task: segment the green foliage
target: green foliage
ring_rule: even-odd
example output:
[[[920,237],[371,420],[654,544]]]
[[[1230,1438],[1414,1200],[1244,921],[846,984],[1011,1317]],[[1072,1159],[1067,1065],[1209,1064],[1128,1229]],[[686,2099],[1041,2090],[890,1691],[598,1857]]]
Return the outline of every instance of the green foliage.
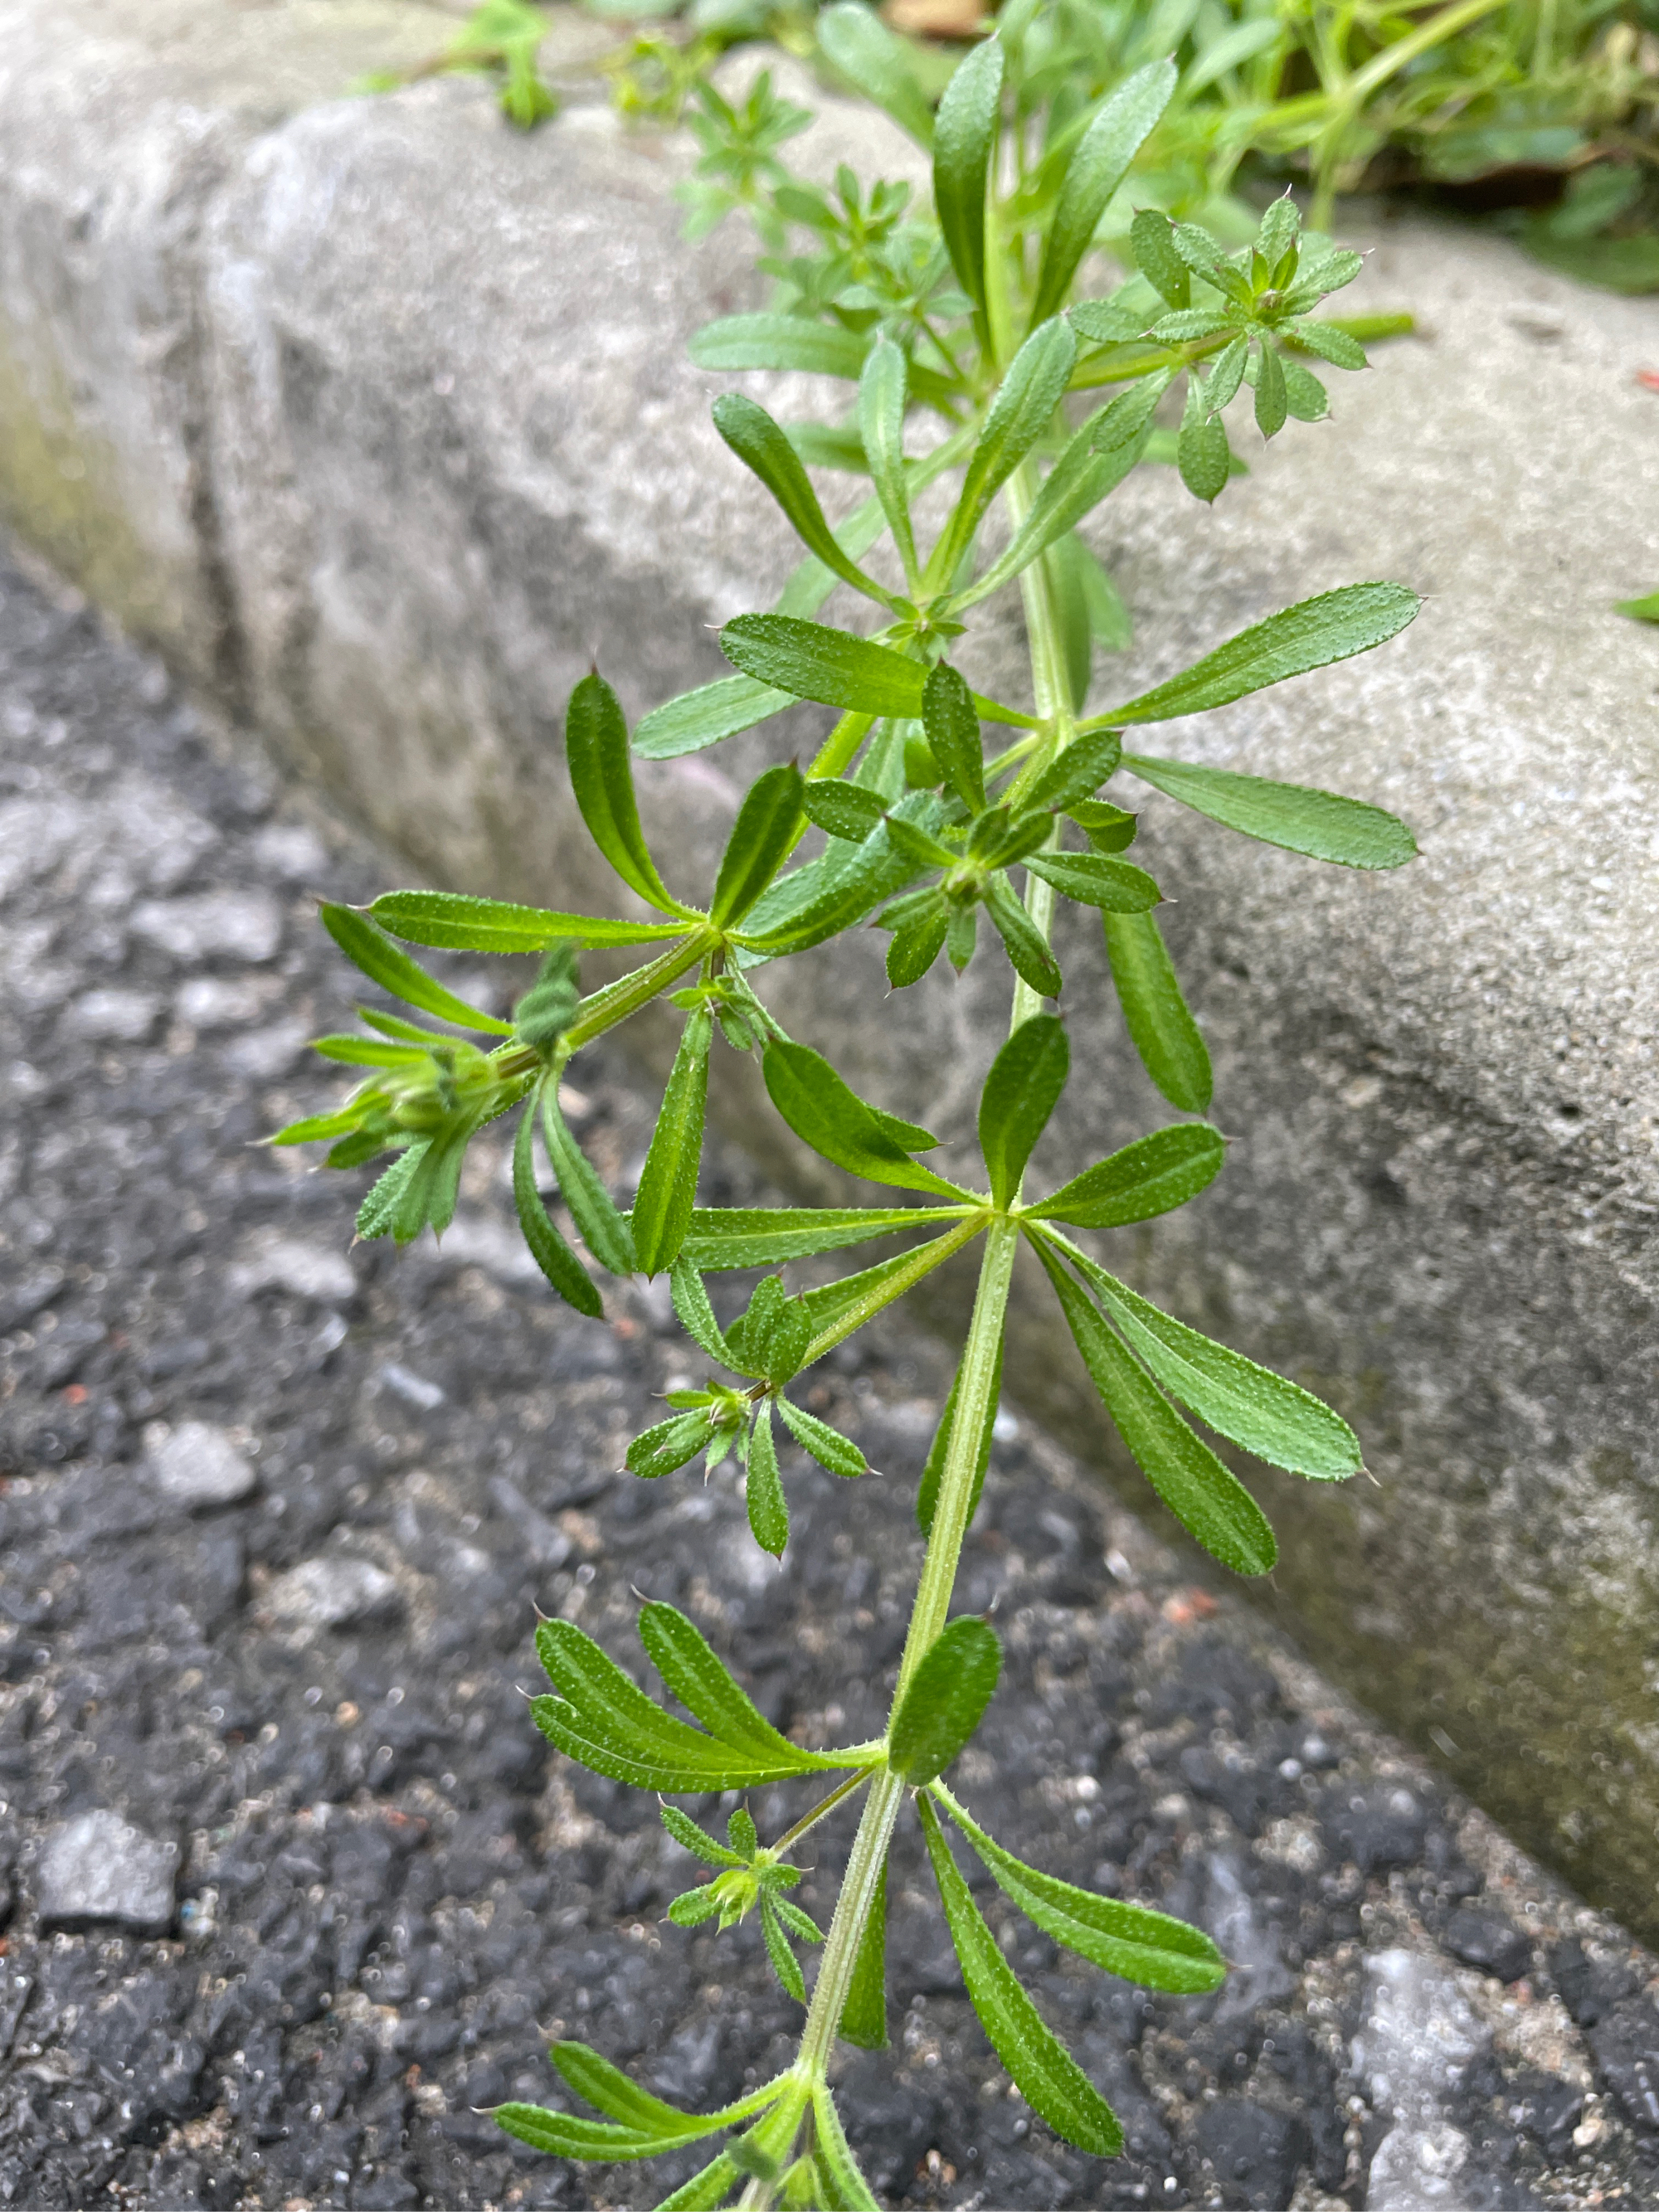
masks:
[[[417,889],[322,917],[368,981],[415,1014],[366,1006],[362,1031],[318,1041],[356,1088],[276,1141],[326,1141],[331,1166],[381,1165],[358,1213],[359,1233],[406,1241],[450,1221],[469,1145],[497,1117],[514,1114],[510,1183],[525,1239],[554,1295],[599,1318],[599,1276],[665,1275],[693,1368],[624,1456],[639,1480],[715,1480],[743,1493],[752,1540],[783,1557],[798,1486],[867,1473],[860,1444],[823,1418],[816,1364],[970,1245],[980,1243],[975,1312],[915,1498],[928,1552],[888,1728],[871,1743],[816,1747],[775,1729],[685,1614],[645,1602],[638,1634],[676,1712],[567,1619],[542,1620],[535,1640],[551,1686],[530,1716],[562,1754],[617,1784],[700,1801],[829,1776],[834,1786],[775,1839],[728,1804],[724,1841],[672,1802],[660,1817],[706,1875],[665,1905],[671,1928],[726,1929],[752,1914],[780,1986],[808,2010],[797,2063],[747,2099],[708,2116],[678,2112],[580,2045],[557,2045],[553,2063],[597,2119],[515,2103],[498,2116],[524,2142],[557,2156],[626,2161],[720,2136],[670,2206],[871,2206],[826,2083],[836,2036],[876,2049],[887,2039],[886,1858],[896,1820],[915,1808],[971,2001],[1031,2107],[1084,2150],[1114,2155],[1118,2123],[1020,1986],[951,1855],[940,1808],[1013,1907],[1094,1966],[1177,1994],[1212,1990],[1223,1968],[1209,1939],[1142,1905],[1096,1896],[1017,1860],[970,1817],[939,1778],[974,1738],[996,1686],[1001,1650],[988,1622],[951,1616],[951,1588],[993,1451],[1015,1250],[1035,1250],[1104,1411],[1158,1498],[1231,1570],[1261,1575],[1276,1555],[1263,1510],[1196,1425],[1255,1458],[1317,1481],[1358,1471],[1358,1441],[1329,1407],[1147,1302],[1076,1240],[1148,1221],[1198,1199],[1224,1165],[1224,1137],[1196,1119],[1153,1128],[1053,1188],[1038,1144],[1061,1106],[1072,1060],[1053,928],[1060,901],[1096,915],[1130,1039],[1157,1087],[1185,1115],[1209,1109],[1212,1070],[1157,925],[1161,887],[1131,854],[1139,825],[1118,780],[1132,778],[1218,825],[1308,859],[1386,870],[1415,852],[1406,826],[1372,805],[1230,768],[1122,750],[1125,728],[1211,712],[1389,641],[1417,611],[1404,586],[1368,582],[1324,592],[1217,643],[1188,669],[1112,708],[1094,702],[1097,659],[1128,642],[1123,599],[1079,532],[1137,465],[1163,457],[1208,501],[1237,471],[1224,414],[1271,437],[1323,414],[1321,366],[1362,366],[1357,336],[1316,312],[1358,266],[1278,198],[1249,229],[1203,228],[1177,191],[1138,200],[1194,110],[1192,81],[1109,6],[1015,7],[939,90],[870,9],[845,0],[821,24],[835,65],[935,153],[932,215],[902,186],[839,174],[830,190],[791,179],[778,155],[801,120],[763,78],[739,106],[694,88],[702,160],[690,198],[699,224],[740,205],[755,219],[777,291],[766,312],[724,319],[693,347],[704,368],[807,370],[839,385],[837,420],[781,423],[745,393],[715,401],[716,428],[805,549],[771,606],[733,617],[720,635],[735,674],[653,708],[633,732],[605,673],[583,677],[566,712],[565,760],[579,813],[623,910],[608,917]],[[1007,1038],[982,1074],[975,1153],[868,1101],[768,1009],[769,968],[872,925],[886,933],[891,987],[1006,954],[1013,997]],[[704,904],[673,836],[645,836],[633,766],[720,743],[799,702],[833,710],[814,757],[761,767],[744,792]],[[784,1132],[858,1185],[835,1205],[726,1208],[697,1203],[710,1083],[721,1053],[750,1057]],[[654,1006],[681,1026],[631,1210],[624,1211],[561,1112],[560,1081],[586,1047]],[[981,608],[1017,585],[1030,644],[1030,696],[994,700],[969,688]],[[836,1914],[823,1930],[799,1904],[798,1842],[857,1796],[864,1806]],[[458,993],[434,967],[451,956],[539,956],[507,1018]],[[832,524],[814,472],[866,475],[869,495]],[[1258,48],[1206,35],[1211,85],[1225,89]],[[1126,280],[1103,298],[1073,297],[1100,246],[1122,257]],[[820,618],[838,584],[864,606],[863,627]],[[1072,987],[1104,981],[1092,926]],[[609,980],[583,993],[586,955],[605,956]]]

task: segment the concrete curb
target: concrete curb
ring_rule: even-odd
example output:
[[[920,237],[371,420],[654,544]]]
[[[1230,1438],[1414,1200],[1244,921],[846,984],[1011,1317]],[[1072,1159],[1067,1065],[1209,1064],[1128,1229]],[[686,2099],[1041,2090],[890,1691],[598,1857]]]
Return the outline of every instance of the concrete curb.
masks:
[[[1326,1664],[1589,1893],[1652,1934],[1659,1735],[1648,1671],[1659,1613],[1651,1429],[1659,1118],[1653,643],[1604,610],[1659,568],[1650,495],[1659,410],[1632,375],[1659,348],[1653,307],[1578,292],[1491,245],[1401,225],[1379,234],[1365,292],[1419,313],[1434,342],[1395,349],[1324,428],[1285,439],[1208,516],[1146,471],[1104,510],[1097,533],[1141,622],[1122,681],[1150,681],[1276,605],[1367,574],[1400,575],[1429,596],[1425,616],[1396,647],[1165,738],[1166,749],[1354,791],[1410,816],[1425,853],[1408,877],[1365,880],[1262,852],[1153,805],[1145,842],[1179,906],[1172,934],[1210,1037],[1234,1163],[1203,1206],[1122,1243],[1119,1261],[1152,1294],[1331,1395],[1361,1427],[1380,1484],[1331,1494],[1263,1477],[1287,1555],[1267,1600]],[[124,12],[10,0],[0,19],[0,508],[66,574],[442,880],[532,896],[599,897],[560,794],[556,732],[568,687],[596,651],[635,711],[721,669],[708,625],[769,598],[790,553],[761,498],[719,448],[684,340],[702,319],[754,297],[741,238],[685,246],[669,192],[684,151],[622,138],[597,104],[526,141],[500,128],[487,90],[447,82],[373,102],[329,96],[366,67],[432,51],[451,20],[411,6],[310,0],[228,19],[199,0]],[[988,963],[959,989],[923,986],[902,1024],[866,1018],[885,987],[870,947],[846,963],[797,963],[772,982],[781,1017],[901,1109],[958,1128],[1002,996]],[[1055,1171],[1165,1116],[1123,1059],[1097,943],[1082,933],[1060,947],[1079,988],[1073,1037],[1078,1079]],[[647,814],[713,849],[743,775],[778,748],[776,730],[646,777]],[[1097,1460],[1111,1452],[1030,1304],[1013,1382]],[[891,138],[859,114],[832,112],[817,133],[821,161],[863,133],[883,160]],[[979,641],[988,677],[1017,642],[1007,629]]]

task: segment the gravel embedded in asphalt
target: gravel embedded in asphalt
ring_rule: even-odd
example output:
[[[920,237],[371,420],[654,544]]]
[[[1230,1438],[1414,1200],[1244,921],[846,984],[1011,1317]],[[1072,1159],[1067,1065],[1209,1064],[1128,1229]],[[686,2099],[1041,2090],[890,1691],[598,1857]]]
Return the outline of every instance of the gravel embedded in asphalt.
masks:
[[[858,1437],[879,1474],[848,1485],[785,1453],[795,1536],[781,1570],[752,1545],[732,1471],[641,1484],[612,1471],[673,1380],[701,1370],[659,1285],[608,1290],[605,1323],[582,1322],[545,1291],[512,1228],[503,1141],[486,1132],[442,1249],[350,1245],[358,1176],[332,1176],[255,1140],[339,1091],[303,1040],[350,1022],[349,972],[314,922],[313,893],[360,897],[402,872],[179,702],[159,671],[12,569],[0,568],[0,880],[6,1105],[0,1127],[0,2201],[33,2207],[648,2205],[697,2162],[582,2170],[507,2143],[479,2110],[509,2096],[554,2100],[548,2036],[577,2034],[678,2102],[723,2100],[787,2062],[801,2013],[769,1978],[757,1929],[678,1931],[663,1914],[696,1874],[644,1799],[567,1765],[528,1723],[535,1607],[576,1619],[637,1671],[632,1622],[641,1593],[690,1611],[777,1723],[811,1742],[879,1732],[920,1560],[911,1501],[949,1368],[939,1346],[896,1320],[823,1364],[805,1401]],[[979,1889],[1010,1956],[1126,2122],[1127,2156],[1106,2163],[1070,2151],[1012,2093],[963,1997],[913,1826],[900,1831],[890,1911],[894,2049],[843,2061],[848,2130],[887,2202],[988,2207],[1291,2206],[1639,2204],[1659,2187],[1659,2020],[1651,1957],[1553,1885],[1414,1759],[1370,1729],[1206,1571],[1155,1541],[1028,1424],[1004,1419],[957,1606],[994,1610],[1008,1655],[1002,1687],[954,1783],[1011,1849],[1059,1873],[1200,1919],[1235,1968],[1215,1998],[1156,1999],[1077,1963]],[[615,1189],[638,1174],[654,1110],[622,1059],[595,1054],[572,1066],[570,1118]],[[824,1921],[851,1825],[825,1828],[799,1900]],[[717,1155],[703,1186],[710,1203],[751,1194],[741,1162]],[[764,1837],[804,1802],[792,1787],[753,1801]]]

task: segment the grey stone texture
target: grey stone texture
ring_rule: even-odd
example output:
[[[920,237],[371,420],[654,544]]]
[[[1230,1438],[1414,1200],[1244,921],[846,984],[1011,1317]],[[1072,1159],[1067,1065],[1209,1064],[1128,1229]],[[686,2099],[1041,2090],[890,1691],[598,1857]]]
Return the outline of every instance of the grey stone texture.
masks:
[[[1116,1242],[1117,1263],[1153,1296],[1331,1396],[1358,1424],[1377,1481],[1333,1492],[1261,1476],[1285,1556],[1264,1602],[1355,1690],[1586,1889],[1651,1932],[1659,1732],[1648,1670],[1659,1613],[1652,1443],[1656,1091],[1656,647],[1607,608],[1659,570],[1652,489],[1659,410],[1634,373],[1659,353],[1653,307],[1581,291],[1492,242],[1414,221],[1377,224],[1354,306],[1410,307],[1423,331],[1338,387],[1331,424],[1290,431],[1207,513],[1162,471],[1140,471],[1091,526],[1137,616],[1133,650],[1098,672],[1099,702],[1136,690],[1273,607],[1345,580],[1393,575],[1426,595],[1423,616],[1394,647],[1192,725],[1158,731],[1158,749],[1351,791],[1411,818],[1424,856],[1402,876],[1352,876],[1246,844],[1151,797],[1143,847],[1171,896],[1170,937],[1216,1057],[1218,1120],[1235,1140],[1229,1172],[1197,1207]],[[671,195],[687,148],[624,134],[593,99],[527,139],[501,128],[487,87],[446,81],[371,102],[327,96],[363,67],[434,43],[418,9],[295,5],[228,18],[200,0],[103,15],[20,0],[0,10],[0,352],[6,510],[76,580],[275,739],[435,880],[532,897],[611,902],[559,787],[562,701],[596,653],[635,712],[722,670],[709,626],[772,599],[793,552],[765,498],[719,446],[684,341],[702,320],[760,297],[738,233],[687,246]],[[872,940],[765,978],[783,1019],[890,1103],[959,1136],[1006,1001],[996,963],[920,988],[891,1019]],[[1097,936],[1073,917],[1061,928],[1077,1074],[1042,1171],[1059,1174],[1165,1115],[1126,1057]],[[647,819],[705,873],[747,773],[811,734],[808,716],[641,778]],[[1098,1463],[1115,1451],[1028,1286],[1010,1384]],[[775,1172],[809,1182],[727,1063],[719,1108]],[[816,165],[858,143],[904,161],[885,126],[834,108],[798,151]],[[988,623],[963,657],[988,684],[1020,684],[1014,617]],[[812,394],[750,380],[786,416]]]
[[[191,1419],[170,1429],[158,1424],[157,1433],[147,1439],[148,1458],[157,1492],[168,1502],[191,1510],[209,1510],[243,1502],[258,1486],[255,1471],[238,1442],[221,1425]]]
[[[149,1837],[111,1810],[85,1811],[58,1825],[45,1839],[34,1873],[35,1906],[42,1928],[82,1928],[105,1923],[145,1936],[165,1934],[173,1915],[178,1846]]]

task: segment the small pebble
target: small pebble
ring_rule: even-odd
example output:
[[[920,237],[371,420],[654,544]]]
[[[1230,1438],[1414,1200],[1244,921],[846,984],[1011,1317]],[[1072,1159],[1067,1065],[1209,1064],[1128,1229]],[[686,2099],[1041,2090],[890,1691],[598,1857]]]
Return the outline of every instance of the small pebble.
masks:
[[[277,1619],[306,1628],[342,1629],[370,1622],[385,1623],[401,1612],[401,1599],[392,1576],[362,1559],[317,1558],[303,1562],[274,1581],[267,1595],[267,1607]]]
[[[241,1502],[253,1492],[258,1482],[254,1469],[224,1428],[198,1421],[187,1421],[171,1430],[159,1427],[146,1432],[147,1454],[157,1490],[169,1502],[191,1510],[204,1510]]]
[[[102,1809],[80,1814],[56,1826],[46,1838],[35,1872],[35,1900],[42,1927],[74,1928],[107,1922],[141,1935],[161,1935],[170,1924],[173,1915],[177,1847],[150,1838],[112,1811]]]

